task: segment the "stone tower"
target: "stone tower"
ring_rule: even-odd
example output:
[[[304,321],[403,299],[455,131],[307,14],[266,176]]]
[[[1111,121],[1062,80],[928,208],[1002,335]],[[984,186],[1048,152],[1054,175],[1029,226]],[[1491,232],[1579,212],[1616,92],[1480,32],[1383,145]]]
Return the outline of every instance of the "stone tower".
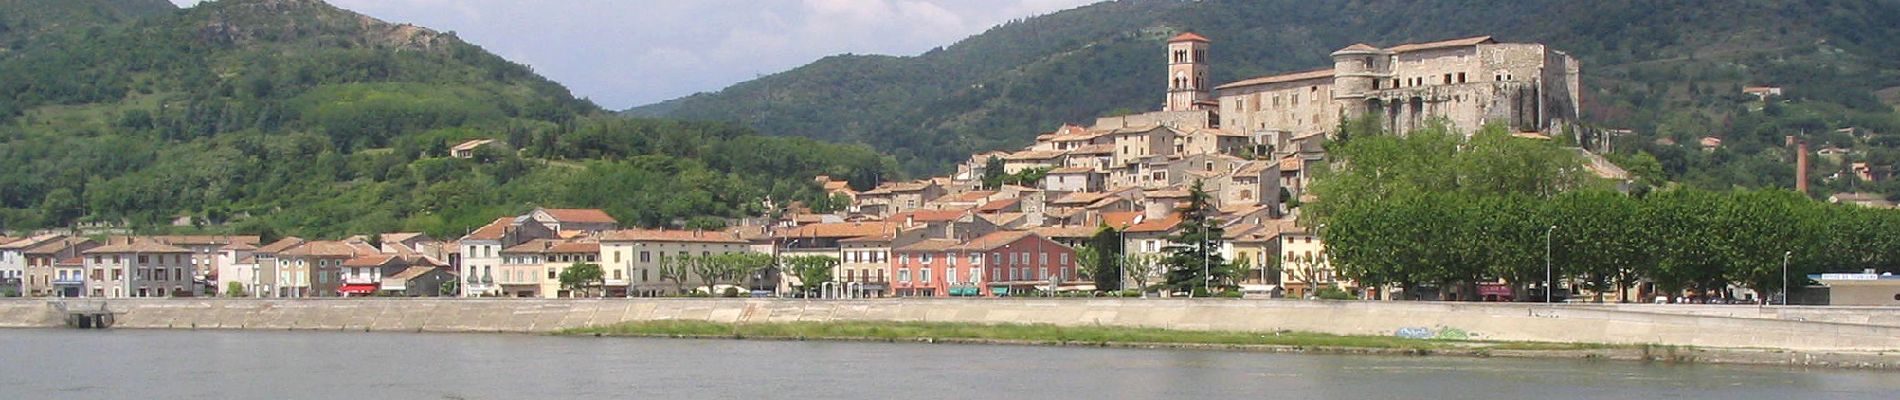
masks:
[[[1333,100],[1349,119],[1369,111],[1366,106],[1366,99],[1369,93],[1379,89],[1378,83],[1389,75],[1389,54],[1378,48],[1362,43],[1353,45],[1331,53],[1334,63],[1334,75]]]
[[[1210,42],[1207,38],[1191,32],[1185,32],[1170,39],[1167,44],[1168,54],[1168,89],[1166,102],[1163,111],[1186,111],[1199,109],[1198,102],[1212,101],[1211,88],[1207,81],[1208,69],[1206,62],[1206,52]]]

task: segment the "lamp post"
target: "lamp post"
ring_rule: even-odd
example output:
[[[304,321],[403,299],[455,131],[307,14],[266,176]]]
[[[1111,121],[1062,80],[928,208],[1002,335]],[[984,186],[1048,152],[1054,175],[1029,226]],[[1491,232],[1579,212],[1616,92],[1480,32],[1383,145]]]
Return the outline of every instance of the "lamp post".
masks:
[[[1554,282],[1552,279],[1552,259],[1551,255],[1552,243],[1552,235],[1557,225],[1552,225],[1547,229],[1546,236],[1546,267],[1545,298],[1547,304],[1552,302],[1552,294],[1554,290]]]
[[[1793,251],[1788,251],[1784,253],[1784,261],[1782,267],[1782,276],[1781,295],[1782,305],[1788,305],[1788,269],[1789,261]]]

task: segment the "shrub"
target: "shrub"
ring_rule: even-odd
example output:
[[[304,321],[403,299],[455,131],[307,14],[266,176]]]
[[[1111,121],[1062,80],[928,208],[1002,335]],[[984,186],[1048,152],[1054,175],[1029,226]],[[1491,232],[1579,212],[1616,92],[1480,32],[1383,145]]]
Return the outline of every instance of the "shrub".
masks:
[[[1317,298],[1328,300],[1355,300],[1356,298],[1351,294],[1336,286],[1327,286],[1319,289],[1316,294]]]

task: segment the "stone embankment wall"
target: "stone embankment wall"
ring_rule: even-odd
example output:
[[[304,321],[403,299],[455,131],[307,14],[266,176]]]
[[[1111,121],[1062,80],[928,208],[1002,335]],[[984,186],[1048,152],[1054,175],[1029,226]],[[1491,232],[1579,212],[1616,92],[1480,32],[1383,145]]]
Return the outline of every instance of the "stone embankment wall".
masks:
[[[1890,317],[1900,311],[1889,309],[1811,309],[1806,315],[1832,315],[1805,321],[1762,316],[1759,311],[1743,317],[1655,311],[1662,308],[1561,305],[1401,302],[1351,302],[1260,300],[1019,299],[901,300],[611,299],[597,300],[357,299],[290,300],[220,299],[122,299],[106,301],[120,328],[345,330],[357,331],[538,332],[632,321],[695,320],[728,323],[740,322],[913,321],[985,323],[1038,323],[1074,326],[1088,325],[1267,332],[1284,330],[1356,335],[1403,335],[1459,339],[1676,345],[1736,348],[1773,348],[1808,351],[1900,351],[1900,327],[1819,320],[1855,321],[1842,315],[1865,314]],[[52,303],[44,300],[0,300],[0,327],[57,327],[63,321]]]

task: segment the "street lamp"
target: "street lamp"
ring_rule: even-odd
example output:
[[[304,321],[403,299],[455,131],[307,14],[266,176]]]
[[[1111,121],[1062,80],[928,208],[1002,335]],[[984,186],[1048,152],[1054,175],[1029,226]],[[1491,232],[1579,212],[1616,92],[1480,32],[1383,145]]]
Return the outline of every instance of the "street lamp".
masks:
[[[1547,229],[1546,236],[1546,265],[1547,269],[1546,278],[1545,296],[1547,304],[1552,302],[1552,294],[1554,290],[1554,282],[1552,279],[1552,263],[1551,252],[1552,234],[1557,226],[1553,225]]]
[[[1788,251],[1784,253],[1784,261],[1782,267],[1782,283],[1781,287],[1782,305],[1788,305],[1788,270],[1789,260],[1792,254],[1792,251]]]

